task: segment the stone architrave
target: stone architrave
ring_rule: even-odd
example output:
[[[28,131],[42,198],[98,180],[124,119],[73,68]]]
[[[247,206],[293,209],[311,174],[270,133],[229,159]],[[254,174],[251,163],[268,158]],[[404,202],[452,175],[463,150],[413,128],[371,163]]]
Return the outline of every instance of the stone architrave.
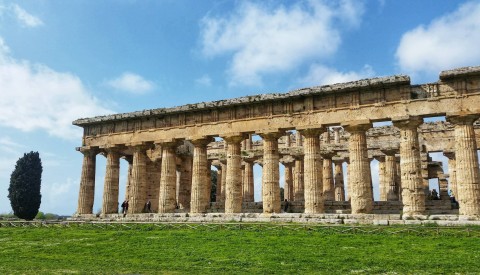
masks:
[[[281,212],[279,174],[279,160],[278,139],[281,137],[282,133],[276,132],[264,133],[260,134],[263,139],[263,163],[262,184],[263,212],[264,214],[279,213]]]
[[[104,184],[104,188],[102,206],[102,214],[111,214],[118,213],[119,184],[120,158],[120,154],[116,148],[106,148],[105,150],[107,159],[106,162],[106,168]]]
[[[190,213],[196,214],[197,213],[206,213],[209,203],[209,197],[207,193],[208,187],[208,181],[210,180],[208,177],[208,173],[207,146],[211,139],[203,138],[190,140],[194,146],[193,157],[192,180],[191,198],[190,209]]]
[[[455,125],[455,155],[456,161],[455,166],[456,170],[457,190],[456,198],[459,203],[459,214],[467,216],[480,216],[480,184],[479,165],[475,135],[473,124],[479,117],[479,115],[447,115],[447,120]]]
[[[322,163],[323,169],[322,175],[323,177],[323,190],[324,200],[329,201],[334,201],[335,199],[335,189],[333,175],[333,165],[332,158],[334,154],[333,152],[324,152],[326,153],[321,153],[321,155],[323,159]]]
[[[303,202],[304,200],[304,171],[303,160],[303,156],[296,156],[295,159],[293,175],[293,200],[296,202]]]
[[[243,191],[243,201],[246,202],[254,202],[254,186],[253,161],[247,160],[244,161],[245,166],[244,164]]]
[[[96,149],[86,148],[80,148],[80,151],[83,155],[82,171],[81,175],[79,195],[78,201],[77,214],[93,214],[94,195],[95,187],[96,156],[98,151]]]
[[[147,164],[147,159],[146,150],[150,147],[143,144],[139,145],[134,145],[133,148],[132,179],[130,186],[130,193],[128,213],[131,214],[137,213],[141,213],[144,209],[146,201],[147,189],[147,172],[146,168]]]
[[[305,214],[315,214],[324,212],[324,202],[322,178],[322,169],[320,153],[320,141],[319,136],[325,129],[306,129],[301,131],[301,134],[305,137],[304,148],[304,173],[305,195]]]
[[[335,201],[345,201],[344,179],[343,170],[343,166],[342,168],[343,161],[336,161],[338,160],[334,161],[335,169],[335,174],[334,179],[335,183]]]
[[[244,136],[240,134],[236,135],[228,136],[224,137],[227,143],[227,167],[226,174],[225,197],[225,214],[242,213],[242,197],[241,154],[240,142],[244,140]]]
[[[175,150],[177,145],[178,145],[176,141],[170,141],[161,143],[162,149],[162,163],[160,184],[158,213],[174,213],[176,208],[176,179],[177,175],[176,166],[176,156]]]
[[[192,187],[192,178],[193,160],[192,156],[185,155],[180,157],[182,161],[180,166],[178,198],[178,203],[179,209],[184,209],[190,212],[190,207]]]
[[[448,162],[449,180],[449,188],[453,194],[453,196],[457,197],[458,191],[457,187],[456,170],[456,164],[455,153],[453,152],[443,152],[444,156],[448,158]]]
[[[394,126],[400,129],[400,156],[401,176],[403,207],[403,215],[407,216],[417,215],[421,215],[425,213],[425,195],[424,186],[422,178],[420,148],[417,129],[419,125],[423,123],[423,119],[416,117],[411,117],[406,119],[402,118],[393,120]]]
[[[368,122],[355,122],[350,124],[344,124],[344,129],[350,133],[348,148],[349,148],[349,169],[348,184],[349,186],[352,214],[370,213],[373,209],[373,198],[371,180],[370,162],[368,157],[366,137],[366,131],[373,126]]]

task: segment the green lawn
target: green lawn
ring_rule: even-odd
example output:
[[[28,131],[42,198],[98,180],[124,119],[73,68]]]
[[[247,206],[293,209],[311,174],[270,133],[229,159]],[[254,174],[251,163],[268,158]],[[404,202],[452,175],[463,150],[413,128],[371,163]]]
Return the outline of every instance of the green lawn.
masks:
[[[240,273],[269,274],[274,273],[289,274],[321,273],[330,274],[361,273],[365,274],[380,273],[427,273],[480,273],[480,241],[478,237],[455,233],[439,235],[430,232],[421,236],[411,233],[394,234],[334,233],[328,231],[279,229],[274,230],[268,227],[257,229],[162,229],[152,226],[144,225],[131,230],[118,228],[104,229],[89,227],[55,228],[0,228],[0,274],[64,274],[68,273],[97,274],[211,274],[225,273],[236,274]]]

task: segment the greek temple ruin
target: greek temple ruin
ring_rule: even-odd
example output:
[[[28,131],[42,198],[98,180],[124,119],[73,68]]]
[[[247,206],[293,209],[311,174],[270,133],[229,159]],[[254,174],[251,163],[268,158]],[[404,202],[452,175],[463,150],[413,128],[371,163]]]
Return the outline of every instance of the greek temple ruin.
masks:
[[[226,214],[249,213],[261,213],[266,216],[283,212],[287,202],[290,212],[308,214],[337,213],[362,214],[394,213],[409,217],[431,214],[453,214],[475,218],[480,216],[480,182],[477,146],[480,140],[480,66],[441,71],[438,82],[412,85],[409,76],[401,75],[365,79],[352,82],[306,88],[283,93],[257,95],[224,100],[89,118],[78,119],[72,123],[83,128],[82,144],[76,149],[83,154],[83,160],[76,217],[90,217],[93,213],[96,165],[97,154],[106,157],[106,163],[101,216],[118,215],[120,201],[128,200],[129,204],[127,215],[142,215],[147,201],[151,201],[151,212],[160,214],[177,213],[200,214],[213,212]],[[254,164],[260,165],[262,173],[261,201],[254,201]],[[120,159],[128,162],[125,198],[119,198]],[[373,194],[371,163],[375,158],[379,166],[379,200],[375,201]],[[210,199],[212,166],[217,170],[215,202]],[[432,200],[429,189],[429,179],[438,179],[438,199]],[[442,152],[448,159],[448,167],[437,161],[433,161],[428,154]],[[434,117],[444,117],[443,121],[423,122]],[[384,126],[372,126],[377,122],[386,122]],[[281,184],[285,190],[283,200],[280,191]],[[455,196],[457,204],[452,203],[451,196]]]

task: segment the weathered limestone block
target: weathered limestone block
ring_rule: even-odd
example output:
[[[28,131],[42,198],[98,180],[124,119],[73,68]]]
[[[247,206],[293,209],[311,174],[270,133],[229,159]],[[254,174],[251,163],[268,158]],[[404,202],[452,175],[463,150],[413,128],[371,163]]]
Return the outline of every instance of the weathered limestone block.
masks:
[[[162,148],[162,164],[160,184],[159,201],[158,213],[174,213],[176,208],[176,162],[175,149],[178,144],[175,142],[165,142],[161,144]]]
[[[305,194],[305,213],[309,214],[324,213],[324,202],[322,178],[322,169],[320,153],[320,143],[319,136],[323,131],[323,129],[308,129],[300,131],[305,138],[304,143],[304,172]]]
[[[402,199],[404,204],[403,213],[405,216],[420,215],[425,212],[425,192],[422,177],[420,153],[420,148],[418,138],[417,127],[424,122],[421,118],[411,117],[406,119],[394,119],[393,122],[396,127],[400,129],[400,161],[401,171]]]
[[[478,119],[479,115],[451,115],[446,117],[451,122],[455,124],[455,153],[456,161],[457,197],[459,204],[459,214],[469,216],[480,216],[480,186],[479,165],[477,151],[477,146],[475,138],[475,133],[473,127],[473,123]]]
[[[349,145],[349,180],[348,184],[349,186],[352,214],[371,213],[373,206],[373,198],[371,182],[370,162],[368,156],[366,138],[366,130],[372,127],[371,123],[363,122],[357,123],[343,124],[346,131],[350,132]]]
[[[280,199],[279,170],[279,164],[278,141],[282,134],[277,132],[271,133],[265,133],[261,134],[263,141],[264,154],[263,155],[263,163],[262,184],[263,212],[264,214],[279,213],[281,212]]]
[[[105,178],[104,183],[104,187],[102,207],[102,214],[109,214],[118,213],[119,182],[120,158],[118,151],[114,148],[107,148],[106,151],[107,156]]]
[[[344,163],[341,161],[336,161],[334,162],[335,166],[335,201],[345,201],[344,179],[342,163]]]
[[[207,145],[210,141],[210,139],[202,138],[204,139],[196,139],[191,141],[194,146],[193,158],[192,179],[191,199],[190,208],[190,213],[194,214],[197,213],[206,213],[207,209],[209,205],[210,193],[207,194],[208,186],[210,179],[208,176],[209,167],[207,167],[208,162],[207,159]]]
[[[224,137],[227,143],[227,171],[226,175],[225,198],[225,214],[241,213],[242,209],[242,193],[241,170],[241,153],[240,142],[244,139],[243,135],[236,135]]]
[[[254,182],[253,165],[254,165],[252,161],[245,161],[244,171],[243,184],[243,201],[246,202],[254,202]]]
[[[93,214],[94,195],[95,185],[96,158],[97,150],[93,149],[89,149],[81,148],[80,151],[83,155],[82,171],[81,175],[79,195],[78,201],[77,214]]]

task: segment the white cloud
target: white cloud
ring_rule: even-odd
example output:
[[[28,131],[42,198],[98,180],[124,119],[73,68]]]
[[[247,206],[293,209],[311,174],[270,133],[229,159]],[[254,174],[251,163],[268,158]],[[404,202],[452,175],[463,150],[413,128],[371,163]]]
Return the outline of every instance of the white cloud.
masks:
[[[374,76],[376,74],[373,70],[370,65],[365,65],[361,70],[357,72],[353,71],[345,72],[340,72],[332,68],[327,67],[319,64],[314,64],[310,66],[309,71],[305,77],[299,80],[302,85],[309,86],[315,86],[331,84],[340,83],[357,80]]]
[[[281,6],[275,7],[269,7],[263,2],[242,2],[236,11],[227,17],[205,17],[202,21],[202,31],[201,35],[202,51],[205,56],[212,57],[224,54],[233,54],[228,73],[231,78],[230,84],[255,85],[261,84],[263,74],[288,71],[308,60],[327,58],[335,53],[341,42],[340,31],[341,27],[350,27],[358,25],[363,11],[363,7],[360,1],[340,1],[335,3],[324,1],[312,1],[297,3],[290,7]]]
[[[6,50],[0,52],[0,125],[25,131],[44,130],[51,135],[67,139],[78,139],[81,135],[81,129],[71,125],[72,121],[79,118],[103,114],[112,113],[98,102],[86,89],[79,78],[69,73],[57,72],[41,64],[34,64],[28,61],[12,59]],[[6,47],[0,37],[0,46]]]
[[[16,4],[13,4],[11,7],[12,10],[18,21],[19,20],[24,26],[29,27],[35,27],[43,25],[43,21],[37,17],[32,15]]]
[[[125,72],[120,76],[114,79],[107,81],[107,85],[108,85],[115,89],[128,92],[135,94],[142,94],[148,92],[154,88],[154,83],[145,79],[141,76],[130,72]]]
[[[396,52],[396,57],[399,65],[402,70],[413,74],[418,73],[437,74],[439,71],[461,66],[474,65],[480,63],[480,53],[479,49],[480,41],[480,4],[477,0],[462,5],[455,11],[442,17],[436,19],[426,26],[421,25],[403,35]]]
[[[201,77],[196,79],[195,82],[198,85],[206,86],[210,86],[212,85],[212,81],[210,77],[208,75],[204,75]]]

